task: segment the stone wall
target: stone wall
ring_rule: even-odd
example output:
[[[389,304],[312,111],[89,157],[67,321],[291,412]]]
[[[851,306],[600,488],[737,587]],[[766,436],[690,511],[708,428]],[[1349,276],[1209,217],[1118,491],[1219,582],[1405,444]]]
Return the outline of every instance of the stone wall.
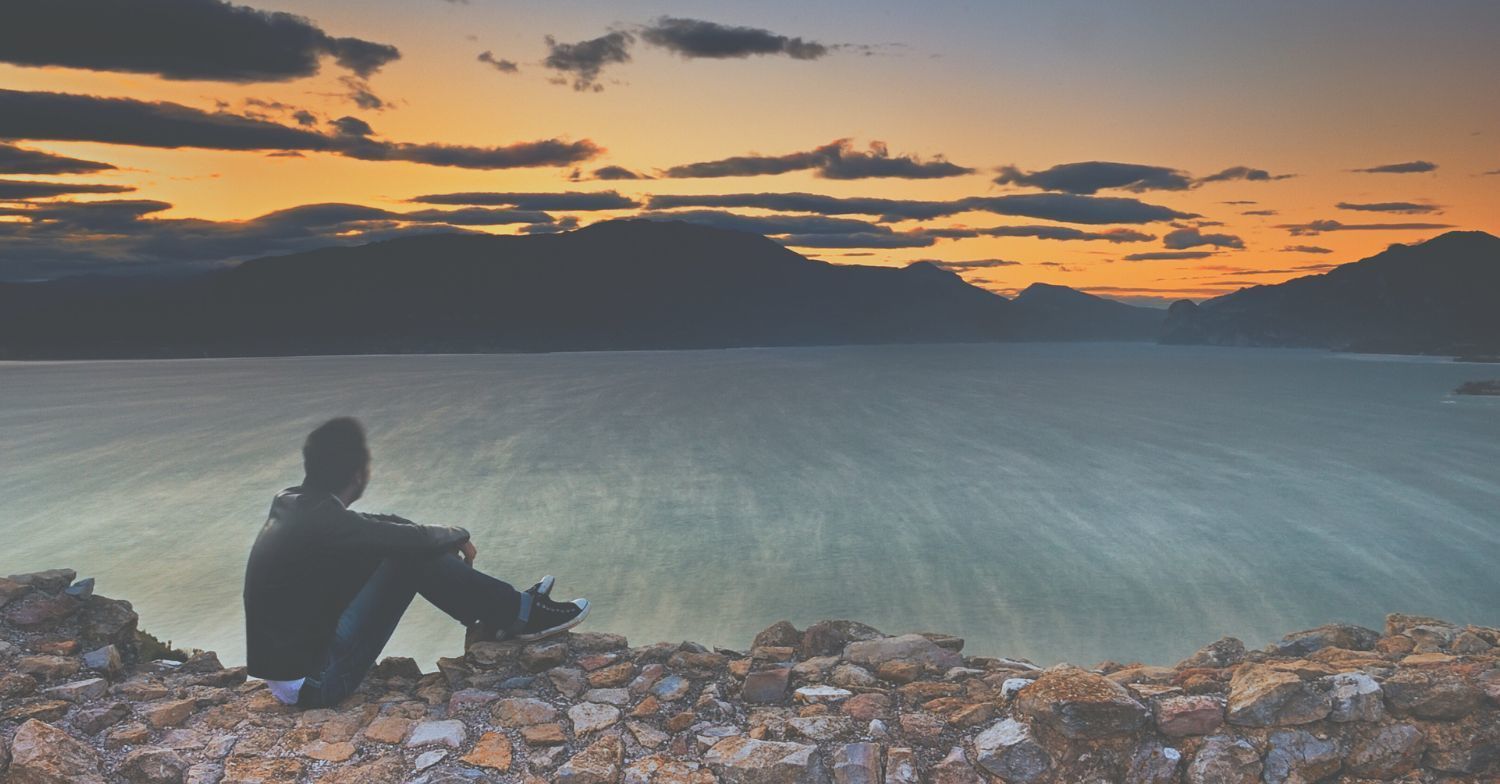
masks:
[[[1295,633],[1260,651],[1225,637],[1172,667],[1103,663],[1092,669],[992,657],[963,657],[961,638],[932,633],[890,636],[853,621],[825,621],[800,630],[783,621],[761,632],[744,652],[668,643],[631,648],[621,635],[577,632],[529,645],[476,641],[426,674],[411,659],[385,658],[354,697],[336,709],[300,711],[281,705],[241,668],[223,668],[212,653],[197,653],[185,662],[139,661],[131,605],[97,596],[68,569],[0,578],[0,781],[17,784],[127,782],[134,784],[288,782],[570,782],[574,784],[864,782],[1218,784],[1330,782],[1500,782],[1500,629],[1458,626],[1430,618],[1390,615],[1382,632],[1341,623]]]

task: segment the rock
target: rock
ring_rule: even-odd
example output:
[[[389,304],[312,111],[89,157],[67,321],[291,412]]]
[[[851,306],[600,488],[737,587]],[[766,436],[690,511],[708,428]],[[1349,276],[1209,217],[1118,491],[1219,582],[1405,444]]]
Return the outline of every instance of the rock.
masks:
[[[592,653],[625,650],[628,646],[628,642],[625,636],[613,633],[592,631],[585,632],[571,632],[567,637],[572,647],[578,651]]]
[[[562,745],[566,742],[566,736],[562,725],[554,722],[527,726],[522,728],[521,733],[523,738],[529,745],[542,747]]]
[[[1016,699],[1016,713],[1055,730],[1070,739],[1091,739],[1134,732],[1146,722],[1147,710],[1125,688],[1097,674],[1074,667],[1064,667],[1047,671],[1033,683],[1020,691]]]
[[[423,675],[417,663],[414,659],[407,657],[389,656],[380,660],[371,670],[370,677],[385,680],[396,678],[407,678],[414,681],[420,679]],[[500,645],[500,643],[491,643],[495,645]]]
[[[1389,779],[1400,775],[1413,768],[1421,758],[1425,747],[1425,739],[1420,729],[1410,724],[1394,724],[1380,727],[1372,727],[1362,733],[1352,743],[1344,763],[1347,771],[1356,776],[1381,779]]]
[[[1386,679],[1382,687],[1387,701],[1393,711],[1431,720],[1451,720],[1461,718],[1472,712],[1479,706],[1483,694],[1477,686],[1457,674],[1439,671],[1403,669]]]
[[[919,779],[917,771],[917,758],[914,750],[906,747],[895,747],[887,750],[884,783],[889,784],[919,784]]]
[[[1177,776],[1182,760],[1182,755],[1178,749],[1150,741],[1143,745],[1133,754],[1124,780],[1125,784],[1172,784],[1177,781]]]
[[[509,770],[512,763],[512,748],[510,740],[505,734],[493,731],[484,733],[469,753],[460,758],[460,761],[473,766],[487,768],[502,772]]]
[[[93,750],[52,725],[33,719],[21,724],[11,741],[10,750],[11,758],[7,775],[9,784],[104,784],[104,778],[100,775],[98,760]]]
[[[560,641],[551,640],[528,644],[520,650],[520,660],[522,665],[531,672],[538,672],[562,665],[566,660],[568,649],[568,643]]]
[[[1329,676],[1331,707],[1328,719],[1335,722],[1378,721],[1385,716],[1383,692],[1379,683],[1366,674],[1355,672]]]
[[[133,784],[177,784],[183,780],[189,765],[181,756],[169,749],[153,747],[144,747],[133,751],[126,755],[117,768],[117,772]]]
[[[448,753],[446,750],[440,750],[434,749],[418,754],[413,761],[414,768],[418,771],[422,771],[432,767],[440,762],[447,757]],[[424,776],[420,781],[424,784],[435,784],[434,780]],[[447,781],[447,779],[438,779],[438,781]]]
[[[759,648],[772,646],[796,648],[801,644],[803,633],[795,628],[789,621],[782,620],[763,630],[755,636],[751,646],[752,650]]]
[[[190,765],[183,779],[184,784],[218,784],[223,777],[224,771],[222,766],[214,763],[200,763]],[[343,770],[320,779],[320,784],[335,784],[334,779]],[[378,779],[373,779],[369,782],[378,782]]]
[[[935,765],[932,771],[931,780],[933,784],[985,784],[980,776],[969,762],[962,747],[953,747],[946,756]]]
[[[123,669],[123,661],[118,649],[115,645],[109,644],[83,654],[83,665],[89,669],[112,675],[117,674]]]
[[[1000,694],[1002,699],[1008,699],[1014,696],[1022,689],[1035,682],[1035,678],[1025,678],[1014,677],[1005,679],[1002,683]]]
[[[477,688],[466,688],[453,692],[448,701],[448,711],[450,715],[487,706],[500,698],[500,694],[496,692]]]
[[[83,604],[81,631],[86,638],[96,644],[112,643],[124,647],[134,646],[138,617],[128,601],[109,599],[96,595],[87,599]]]
[[[1316,682],[1305,682],[1296,675],[1258,664],[1246,664],[1239,667],[1231,680],[1227,712],[1228,723],[1246,726],[1288,726],[1309,723],[1324,718],[1331,711],[1331,699],[1327,685]]]
[[[997,722],[974,738],[973,743],[978,765],[987,771],[1009,782],[1024,784],[1044,780],[1052,764],[1050,756],[1033,735],[1028,725],[1007,717]]]
[[[1452,652],[1459,655],[1478,655],[1490,652],[1495,646],[1488,641],[1473,632],[1466,630],[1459,633],[1454,639],[1450,646]]]
[[[1323,648],[1334,647],[1359,651],[1373,650],[1380,637],[1380,633],[1370,629],[1350,624],[1330,624],[1286,635],[1281,641],[1271,644],[1270,649],[1278,656],[1303,657]]]
[[[625,661],[588,673],[586,679],[589,685],[596,688],[614,688],[627,686],[635,675],[635,666],[633,662]]]
[[[506,698],[498,701],[492,711],[492,715],[495,721],[504,727],[521,727],[555,720],[558,714],[557,709],[548,703],[536,698]]]
[[[850,642],[879,639],[886,636],[878,630],[865,624],[847,620],[825,620],[811,625],[803,634],[799,652],[804,657],[824,656],[841,654]]]
[[[840,711],[856,720],[863,721],[869,721],[890,715],[891,705],[891,698],[883,693],[875,692],[856,695],[845,701],[840,706]]]
[[[283,784],[299,780],[305,769],[304,763],[298,759],[242,756],[231,756],[226,762],[221,784]]]
[[[1184,695],[1166,697],[1156,701],[1154,708],[1155,719],[1161,732],[1170,737],[1180,737],[1211,734],[1224,723],[1225,705],[1221,698],[1211,695]]]
[[[27,696],[36,692],[37,686],[37,678],[27,674],[6,672],[0,674],[0,699],[9,699]]]
[[[963,665],[962,656],[956,652],[938,645],[921,635],[911,634],[902,636],[851,642],[844,649],[843,658],[853,663],[875,668],[886,662],[900,660],[917,662],[934,672],[944,672],[949,668]]]
[[[1176,669],[1209,668],[1220,669],[1229,667],[1242,663],[1246,656],[1246,648],[1242,641],[1233,637],[1225,637],[1201,648],[1191,656],[1178,663]]]
[[[148,702],[158,700],[170,696],[171,690],[160,683],[154,681],[142,679],[133,679],[117,685],[114,689],[116,696],[129,700],[139,702]]]
[[[626,723],[626,728],[640,745],[648,749],[657,749],[667,742],[671,738],[666,734],[643,722],[630,721]]]
[[[392,744],[400,743],[410,730],[414,722],[407,718],[396,716],[386,716],[374,719],[364,730],[363,736],[367,739],[381,743]]]
[[[1259,754],[1251,743],[1244,739],[1220,735],[1207,738],[1199,749],[1187,769],[1186,778],[1188,784],[1258,784],[1262,776],[1263,766]]]
[[[624,688],[612,688],[610,689],[591,689],[585,692],[580,698],[586,702],[601,703],[617,706],[627,706],[631,701],[630,693]]]
[[[854,694],[848,690],[827,686],[809,686],[796,689],[794,697],[797,702],[806,704],[823,703],[837,703],[850,697]]]
[[[580,736],[606,728],[615,724],[621,716],[619,709],[611,705],[585,702],[574,705],[568,709],[567,713],[573,725],[575,735]]]
[[[914,742],[920,745],[933,745],[939,741],[945,729],[944,724],[941,719],[930,713],[923,711],[905,711],[900,714],[898,722],[902,732],[907,736],[907,740]]]
[[[31,590],[30,586],[21,583],[8,578],[0,578],[0,607],[3,607],[13,600],[23,595]]]
[[[911,683],[921,677],[925,666],[918,661],[899,659],[883,662],[877,668],[878,678],[894,683],[903,684]]]
[[[556,667],[547,671],[547,676],[559,693],[568,698],[576,698],[588,685],[583,671],[575,668]]]
[[[431,720],[422,722],[413,727],[405,743],[407,748],[415,748],[431,745],[442,745],[454,750],[462,747],[467,737],[467,731],[463,722],[456,720]]]
[[[667,666],[674,670],[685,673],[690,676],[700,678],[713,676],[727,664],[728,657],[718,653],[683,650],[679,650],[668,659]]]
[[[13,665],[16,671],[29,675],[41,680],[51,680],[70,676],[75,674],[81,669],[79,660],[67,657],[52,655],[24,656]]]
[[[836,784],[881,784],[880,746],[874,743],[853,743],[841,746],[833,754],[833,779]]]
[[[608,735],[600,738],[569,760],[557,770],[554,780],[560,784],[613,784],[619,780],[624,749],[620,737],[613,735]]]
[[[717,743],[704,756],[704,763],[713,770],[724,784],[813,784],[823,779],[823,771],[818,763],[816,746],[784,742],[754,740],[744,736],[736,736]]]
[[[197,708],[196,701],[191,699],[159,701],[138,706],[137,712],[152,728],[161,729],[179,725],[189,717]]]
[[[52,569],[36,572],[11,575],[6,580],[19,585],[25,586],[49,593],[57,593],[62,591],[70,585],[76,577],[76,571],[71,569]]]
[[[129,745],[141,745],[149,739],[151,729],[142,723],[130,723],[116,728],[107,735],[105,744],[107,748],[117,748]]]
[[[773,704],[783,702],[786,698],[791,672],[791,667],[777,667],[751,672],[746,675],[741,691],[741,698],[746,702],[756,704]]]
[[[816,741],[828,741],[853,732],[853,722],[845,715],[821,715],[790,718],[787,725],[798,735]]]
[[[42,694],[57,699],[61,699],[76,703],[99,699],[105,696],[108,690],[108,682],[101,678],[93,678],[85,680],[76,681],[45,689]]]
[[[42,627],[57,623],[71,616],[83,608],[83,602],[68,595],[53,595],[37,592],[32,592],[6,606],[5,620],[17,627],[25,628]]]
[[[670,674],[660,679],[651,690],[652,695],[664,702],[671,702],[683,698],[688,692],[692,684],[684,677],[674,674]]]
[[[1338,771],[1342,764],[1343,750],[1338,742],[1324,738],[1319,738],[1304,730],[1277,730],[1269,736],[1269,749],[1264,761],[1263,778],[1264,784],[1310,784],[1321,780]]]
[[[73,714],[71,721],[74,727],[80,732],[86,735],[93,735],[121,721],[131,713],[127,703],[120,702],[109,705],[87,708],[80,710]]]
[[[1500,723],[1491,718],[1474,715],[1462,721],[1433,723],[1425,726],[1426,750],[1421,762],[1424,767],[1444,773],[1459,774],[1500,773]]]

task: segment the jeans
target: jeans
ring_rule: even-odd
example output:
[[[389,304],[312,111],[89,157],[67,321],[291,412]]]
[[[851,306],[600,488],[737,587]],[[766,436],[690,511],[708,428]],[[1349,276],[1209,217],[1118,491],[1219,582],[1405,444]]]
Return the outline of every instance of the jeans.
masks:
[[[425,557],[383,558],[340,617],[319,672],[305,678],[296,705],[309,708],[333,707],[354,692],[376,661],[414,597],[419,594],[448,615],[468,627],[480,622],[490,629],[506,629],[523,611],[531,598],[508,584],[478,571],[454,554]]]

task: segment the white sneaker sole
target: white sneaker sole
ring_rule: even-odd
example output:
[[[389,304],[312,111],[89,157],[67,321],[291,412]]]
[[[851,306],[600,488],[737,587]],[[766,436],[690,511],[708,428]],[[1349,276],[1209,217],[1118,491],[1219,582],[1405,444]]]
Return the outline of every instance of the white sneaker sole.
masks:
[[[572,602],[581,607],[582,611],[576,616],[562,624],[536,633],[517,635],[514,639],[520,642],[531,642],[551,637],[566,631],[580,624],[589,615],[590,605],[588,599],[577,599]]]

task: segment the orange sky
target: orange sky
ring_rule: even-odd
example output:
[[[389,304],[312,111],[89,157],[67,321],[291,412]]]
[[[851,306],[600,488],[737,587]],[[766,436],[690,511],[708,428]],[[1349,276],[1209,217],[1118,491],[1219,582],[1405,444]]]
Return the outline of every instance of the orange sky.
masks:
[[[1199,297],[1294,276],[1299,266],[1349,261],[1442,231],[1338,231],[1295,237],[1277,224],[1427,222],[1500,233],[1500,176],[1481,173],[1500,169],[1500,57],[1492,51],[1498,16],[1493,5],[1454,3],[1432,12],[1383,3],[1265,4],[1255,13],[1162,2],[1099,10],[1088,4],[1039,9],[1027,4],[832,4],[812,10],[795,3],[499,3],[488,0],[345,3],[284,0],[255,7],[301,13],[330,34],[394,44],[402,55],[369,78],[369,87],[392,107],[371,111],[353,105],[331,59],[311,78],[241,84],[76,68],[0,64],[0,88],[176,102],[201,109],[246,112],[248,99],[273,100],[312,111],[324,120],[352,114],[371,124],[380,139],[493,146],[547,138],[590,139],[606,150],[583,168],[617,165],[644,172],[746,154],[776,155],[809,150],[839,138],[887,143],[893,155],[941,156],[976,172],[944,179],[823,179],[808,171],[751,177],[570,183],[570,167],[476,170],[310,153],[304,156],[19,139],[18,146],[115,164],[120,170],[87,175],[15,175],[9,179],[119,183],[137,188],[128,198],[158,199],[175,205],[154,217],[236,221],[303,204],[345,202],[407,211],[412,195],[460,191],[618,190],[627,195],[809,192],[843,197],[942,200],[1037,191],[993,182],[999,165],[1034,171],[1079,161],[1111,161],[1174,168],[1200,177],[1237,165],[1297,176],[1269,182],[1221,182],[1178,191],[1098,191],[1202,215],[1203,232],[1239,236],[1245,246],[1198,260],[1124,261],[1126,254],[1163,251],[1161,240],[1126,244],[1000,236],[940,241],[928,248],[802,251],[835,262],[901,265],[919,259],[1021,261],[963,272],[966,279],[1004,293],[1042,280],[1119,296]],[[744,25],[831,44],[853,44],[812,61],[779,56],[694,60],[636,42],[629,61],[604,68],[598,93],[550,83],[544,35],[573,43],[667,15]],[[1173,229],[1165,223],[1093,226],[975,212],[892,225],[895,229],[1064,224],[1091,231],[1125,227],[1161,236]],[[1338,202],[1432,204],[1439,209],[1420,215],[1342,210]],[[1352,169],[1419,160],[1438,164],[1432,173],[1358,174]],[[482,50],[518,62],[519,73],[502,73],[475,59]],[[585,223],[631,212],[575,213]],[[1285,251],[1295,245],[1326,247],[1326,255]]]

